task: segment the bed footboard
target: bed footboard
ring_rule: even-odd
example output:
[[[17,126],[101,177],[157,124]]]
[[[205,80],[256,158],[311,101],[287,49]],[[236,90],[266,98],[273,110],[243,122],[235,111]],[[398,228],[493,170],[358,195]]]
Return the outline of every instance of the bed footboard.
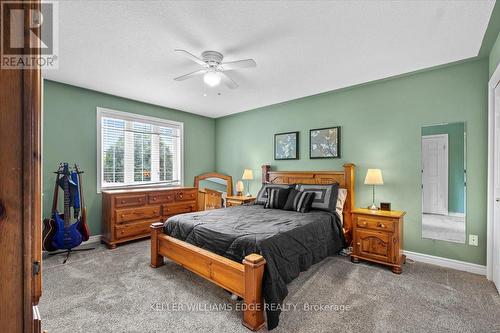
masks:
[[[235,294],[244,299],[244,304],[243,325],[254,331],[258,330],[263,327],[265,323],[263,311],[264,307],[262,299],[262,283],[265,264],[265,260],[260,254],[251,254],[245,257],[242,264],[169,236],[163,233],[163,223],[153,223],[151,226],[151,261],[150,265],[155,268],[162,266],[166,257],[176,262],[185,268]]]

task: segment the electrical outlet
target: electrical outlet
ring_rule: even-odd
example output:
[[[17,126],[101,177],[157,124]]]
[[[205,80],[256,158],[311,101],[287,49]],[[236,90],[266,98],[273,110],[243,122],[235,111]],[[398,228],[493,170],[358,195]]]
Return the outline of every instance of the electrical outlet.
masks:
[[[476,246],[478,246],[478,235],[469,234],[469,245]]]

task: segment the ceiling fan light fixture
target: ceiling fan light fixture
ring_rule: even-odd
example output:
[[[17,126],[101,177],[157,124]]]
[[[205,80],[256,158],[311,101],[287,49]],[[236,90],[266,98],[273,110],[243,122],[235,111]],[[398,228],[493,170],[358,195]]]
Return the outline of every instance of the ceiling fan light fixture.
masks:
[[[222,78],[221,77],[217,72],[213,71],[209,71],[204,74],[203,79],[205,83],[206,84],[211,87],[214,87],[220,84]]]

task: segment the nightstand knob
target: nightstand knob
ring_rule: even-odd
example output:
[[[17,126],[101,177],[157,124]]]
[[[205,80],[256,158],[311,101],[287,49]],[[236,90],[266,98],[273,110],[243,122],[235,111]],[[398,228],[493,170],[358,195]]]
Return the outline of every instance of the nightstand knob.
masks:
[[[362,244],[359,242],[356,244],[359,246]]]
[[[379,227],[384,228],[385,228],[385,225],[381,223],[379,223]]]

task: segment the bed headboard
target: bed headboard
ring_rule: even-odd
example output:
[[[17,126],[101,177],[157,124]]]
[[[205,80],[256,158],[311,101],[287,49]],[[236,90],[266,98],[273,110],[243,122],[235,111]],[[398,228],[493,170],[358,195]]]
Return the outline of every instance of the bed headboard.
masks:
[[[339,183],[340,187],[347,189],[347,196],[343,212],[343,224],[345,237],[349,245],[352,239],[352,221],[351,212],[354,208],[354,201],[355,197],[354,188],[354,164],[343,164],[344,169],[341,171],[271,171],[271,165],[262,165],[262,183],[265,184],[271,183],[280,184],[292,184],[296,183],[309,184],[326,184]]]

